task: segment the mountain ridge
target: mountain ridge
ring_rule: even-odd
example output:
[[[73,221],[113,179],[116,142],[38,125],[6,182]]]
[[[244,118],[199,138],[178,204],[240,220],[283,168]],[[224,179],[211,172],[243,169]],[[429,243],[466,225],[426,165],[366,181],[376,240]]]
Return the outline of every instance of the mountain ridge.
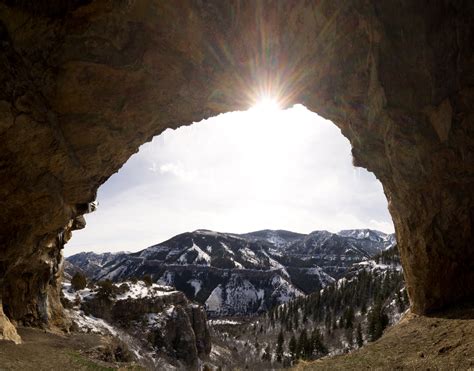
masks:
[[[324,231],[314,231],[308,234],[297,233],[285,230],[261,230],[243,234],[225,233],[202,229],[191,232],[184,232],[162,242],[134,253],[81,253],[70,256],[66,260],[83,271],[92,279],[117,281],[149,275],[154,282],[174,286],[190,299],[205,305],[210,315],[245,315],[264,312],[274,306],[319,290],[339,279],[352,264],[364,261],[396,244],[394,235],[368,229],[346,230],[335,233]]]

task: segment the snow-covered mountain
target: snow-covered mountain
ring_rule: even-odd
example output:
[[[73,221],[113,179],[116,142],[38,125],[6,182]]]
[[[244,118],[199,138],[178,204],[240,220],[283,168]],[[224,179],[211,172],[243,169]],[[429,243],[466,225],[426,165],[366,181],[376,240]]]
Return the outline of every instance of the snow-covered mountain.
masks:
[[[266,241],[270,243],[276,247],[281,249],[286,247],[290,244],[305,237],[305,235],[303,234],[293,232],[284,230],[270,230],[266,229],[268,230],[264,230],[243,234],[242,237],[252,240],[257,241],[262,240]]]
[[[120,257],[126,257],[127,253],[123,252],[113,253],[107,252],[107,253],[81,252],[70,257],[66,259],[65,265],[64,270],[65,268],[66,273],[72,276],[78,269],[86,275],[91,277],[95,277],[99,273],[107,270],[108,265],[112,262],[115,264]],[[72,263],[72,267],[70,264],[67,263]]]
[[[396,244],[395,234],[389,234],[382,232],[374,230],[368,229],[354,229],[352,230],[343,230],[337,233],[339,236],[356,239],[357,240],[367,241],[371,241],[378,245],[381,244],[383,245],[383,250],[388,250]]]
[[[337,233],[333,233],[326,231],[315,231],[299,239],[295,240],[285,247],[285,254],[307,260],[323,268],[325,272],[335,278],[341,277],[347,269],[354,263],[366,260],[375,255],[391,247],[397,243],[393,234],[387,234],[378,231],[366,229],[357,229],[355,230],[344,230]]]
[[[212,315],[243,315],[262,312],[272,307],[308,293],[315,292],[339,279],[351,264],[365,261],[384,250],[395,241],[394,236],[371,230],[354,230],[342,231],[337,234],[325,231],[316,231],[307,235],[281,230],[265,230],[244,234],[221,233],[207,230],[198,230],[193,232],[184,233],[136,253],[103,254],[83,253],[68,257],[68,262],[79,268],[95,280],[123,281],[134,277],[138,278],[149,275],[153,281],[173,286],[185,293],[187,297],[206,306],[208,313]]]

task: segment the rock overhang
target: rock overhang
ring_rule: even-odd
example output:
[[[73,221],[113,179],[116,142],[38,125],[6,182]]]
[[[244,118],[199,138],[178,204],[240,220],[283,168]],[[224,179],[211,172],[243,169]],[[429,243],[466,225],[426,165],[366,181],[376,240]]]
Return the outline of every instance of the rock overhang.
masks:
[[[450,1],[426,8],[417,1],[403,1],[395,7],[391,2],[361,1],[282,2],[267,0],[251,2],[183,1],[168,3],[150,1],[132,2],[75,1],[51,3],[43,8],[28,2],[0,4],[2,83],[0,98],[0,177],[3,181],[0,222],[0,280],[6,316],[20,323],[38,325],[47,322],[49,326],[64,326],[59,298],[61,248],[70,236],[70,230],[81,225],[82,206],[94,200],[97,189],[144,143],[162,131],[228,111],[248,108],[260,94],[276,94],[284,107],[298,102],[334,122],[352,143],[354,163],[373,172],[382,183],[395,224],[413,312],[426,313],[474,296],[474,252],[470,244],[474,228],[474,184],[473,67],[474,8],[470,3]]]

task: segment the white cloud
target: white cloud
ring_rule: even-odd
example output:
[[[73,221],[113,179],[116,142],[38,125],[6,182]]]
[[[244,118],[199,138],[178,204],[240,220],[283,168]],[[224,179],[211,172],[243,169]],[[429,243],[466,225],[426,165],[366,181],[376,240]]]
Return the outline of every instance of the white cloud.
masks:
[[[177,177],[187,181],[191,181],[196,178],[196,171],[189,170],[185,170],[182,166],[181,164],[169,163],[168,163],[161,165],[159,168],[160,173],[163,174],[169,173],[172,174]]]
[[[394,229],[392,221],[384,221],[370,220],[369,223],[369,228],[382,231],[386,231],[393,232]]]
[[[167,131],[142,147],[99,191],[100,208],[94,213],[87,216],[88,228],[74,233],[74,237],[66,247],[67,254],[85,250],[105,251],[118,250],[138,250],[162,241],[182,232],[203,228],[240,233],[265,228],[276,228],[307,232],[318,229],[338,230],[352,228],[371,228],[392,232],[393,226],[387,208],[387,203],[380,184],[373,175],[362,169],[355,169],[352,165],[350,144],[336,126],[300,105],[284,111],[264,113],[260,110],[228,113],[193,125]]]

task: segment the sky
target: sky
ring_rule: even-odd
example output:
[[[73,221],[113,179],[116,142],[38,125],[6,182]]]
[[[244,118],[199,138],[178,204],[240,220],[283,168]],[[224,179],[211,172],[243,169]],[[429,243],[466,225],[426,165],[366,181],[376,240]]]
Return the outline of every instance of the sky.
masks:
[[[319,230],[338,231],[344,229],[369,228],[392,233],[393,226],[381,185],[374,175],[363,169],[353,167],[350,144],[335,125],[300,105],[281,111],[271,102],[264,102],[247,111],[226,113],[176,130],[169,129],[146,144],[115,174],[98,190],[98,210],[86,216],[87,225],[85,229],[73,232],[73,237],[64,248],[67,256],[83,251],[105,252],[110,251],[137,251],[166,240],[178,234],[199,229],[208,229],[223,232],[243,233],[263,229],[283,229],[303,233]]]

